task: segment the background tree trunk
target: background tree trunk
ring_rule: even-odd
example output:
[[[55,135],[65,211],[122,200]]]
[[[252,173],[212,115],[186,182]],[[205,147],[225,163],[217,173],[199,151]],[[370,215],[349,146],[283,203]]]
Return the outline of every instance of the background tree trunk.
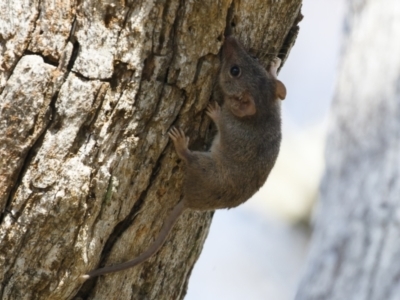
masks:
[[[219,65],[218,54],[228,22],[233,28],[233,33],[249,48],[253,48],[266,64],[277,52],[284,60],[297,35],[301,0],[269,1],[177,1],[104,1],[14,0],[0,3],[0,172],[0,207],[3,213],[0,222],[0,299],[71,299],[75,297],[94,299],[182,299],[185,293],[188,277],[199,254],[210,224],[212,213],[188,212],[181,218],[166,244],[156,257],[133,269],[88,281],[82,286],[79,276],[96,267],[130,260],[147,248],[157,234],[170,209],[181,197],[182,166],[173,150],[166,133],[172,125],[180,126],[191,136],[191,149],[204,149],[206,135],[210,122],[203,112],[211,96]]]
[[[300,300],[305,299],[366,299],[381,300],[400,299],[400,266],[398,262],[400,258],[400,225],[400,54],[400,2],[396,0],[363,0],[350,2],[349,13],[346,22],[346,42],[336,94],[333,104],[330,131],[327,142],[326,161],[327,167],[322,186],[322,197],[317,217],[308,266],[296,298]]]

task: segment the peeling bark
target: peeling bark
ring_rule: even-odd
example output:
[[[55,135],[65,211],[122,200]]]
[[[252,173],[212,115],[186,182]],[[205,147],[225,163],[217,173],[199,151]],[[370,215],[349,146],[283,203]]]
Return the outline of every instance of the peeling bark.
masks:
[[[53,0],[21,1],[3,1],[0,6],[0,43],[0,206],[2,213],[0,228],[0,299],[180,299],[184,297],[188,278],[206,237],[212,213],[187,212],[181,218],[161,251],[147,262],[135,268],[82,283],[79,276],[96,267],[126,261],[138,255],[153,241],[170,209],[181,197],[182,166],[173,150],[166,133],[172,125],[183,127],[192,140],[191,148],[205,150],[210,122],[203,112],[212,94],[219,65],[218,54],[227,25],[228,13],[232,18],[233,33],[260,56],[266,65],[276,52],[285,60],[296,36],[301,0],[271,1],[142,1],[61,1]]]
[[[400,30],[400,3],[396,0],[363,0],[349,2],[349,15],[346,21],[346,41],[336,93],[332,108],[332,118],[327,142],[326,163],[326,171],[321,190],[322,195],[308,264],[296,300],[344,299],[394,300],[400,298],[400,268],[398,263],[400,256],[400,245],[398,241],[400,233],[400,104]]]

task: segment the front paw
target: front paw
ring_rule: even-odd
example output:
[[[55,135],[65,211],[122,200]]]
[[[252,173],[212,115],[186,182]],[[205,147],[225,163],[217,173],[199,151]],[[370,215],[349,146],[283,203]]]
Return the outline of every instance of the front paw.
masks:
[[[189,139],[185,134],[183,130],[179,128],[172,127],[170,131],[168,133],[169,137],[171,138],[173,142],[177,153],[180,158],[186,160],[190,157],[190,152],[188,148],[189,143]]]
[[[221,109],[218,103],[210,104],[207,106],[206,113],[216,124],[219,119],[221,110]]]
[[[173,126],[168,134],[173,141],[176,148],[178,145],[178,148],[187,148],[189,143],[189,138],[186,137],[185,134],[182,129],[174,127]]]

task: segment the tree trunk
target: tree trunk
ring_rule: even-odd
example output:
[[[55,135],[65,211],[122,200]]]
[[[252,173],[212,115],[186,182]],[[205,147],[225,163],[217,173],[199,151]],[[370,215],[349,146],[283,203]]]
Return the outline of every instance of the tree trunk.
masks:
[[[351,2],[351,10],[346,21],[347,36],[336,95],[333,104],[330,131],[327,142],[326,163],[326,171],[322,186],[322,197],[318,213],[308,266],[296,298],[300,300],[307,299],[362,299],[381,300],[400,299],[400,264],[399,223],[400,213],[400,32],[400,2],[396,0],[364,0]]]
[[[297,34],[301,0],[271,1],[174,1],[98,1],[17,0],[0,2],[0,72],[0,206],[2,213],[0,227],[0,299],[70,299],[78,297],[86,299],[183,299],[191,270],[200,252],[210,224],[212,213],[187,212],[180,220],[161,251],[147,262],[129,270],[90,280],[83,284],[79,277],[94,268],[132,259],[146,249],[158,233],[169,210],[180,200],[183,165],[179,162],[166,133],[172,125],[182,127],[190,137],[192,149],[204,149],[210,121],[203,112],[211,96],[219,66],[218,54],[227,26],[232,26],[234,34],[249,48],[257,49],[257,53],[266,64],[277,52],[285,60]]]

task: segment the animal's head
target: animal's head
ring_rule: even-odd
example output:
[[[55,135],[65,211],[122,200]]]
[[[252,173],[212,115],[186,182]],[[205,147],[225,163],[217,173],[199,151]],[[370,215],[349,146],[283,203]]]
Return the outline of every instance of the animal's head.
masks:
[[[256,114],[258,110],[266,105],[268,101],[276,101],[279,99],[283,100],[286,95],[286,90],[283,84],[271,74],[267,72],[261,64],[245,50],[239,42],[232,36],[226,37],[222,48],[221,60],[221,68],[219,78],[219,83],[221,88],[225,95],[224,102],[234,115],[240,118],[245,117],[252,116]]]

